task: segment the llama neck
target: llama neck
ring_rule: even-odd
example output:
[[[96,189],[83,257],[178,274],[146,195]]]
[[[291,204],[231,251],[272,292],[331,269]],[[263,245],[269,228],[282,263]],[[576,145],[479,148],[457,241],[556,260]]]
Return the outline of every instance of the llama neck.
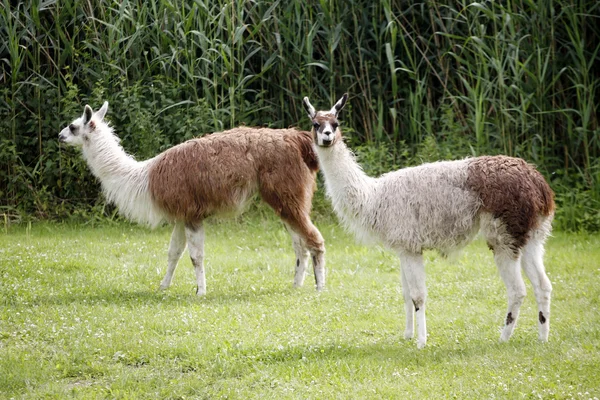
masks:
[[[370,197],[374,188],[375,179],[366,175],[359,164],[357,163],[353,154],[341,140],[333,146],[325,148],[317,146],[317,151],[319,158],[320,167],[325,178],[325,183],[328,195],[332,199],[332,203],[337,215],[351,227],[357,223],[357,216],[364,214],[365,209],[370,203]]]
[[[163,219],[162,213],[156,208],[151,198],[148,186],[148,167],[153,159],[139,162],[125,152],[114,135],[111,128],[106,125],[96,129],[101,130],[83,146],[83,155],[93,174],[100,180],[104,194],[109,202],[114,203],[122,214],[126,217],[137,222],[157,226]]]
[[[122,179],[135,173],[143,166],[143,163],[137,161],[132,157],[126,153],[110,131],[110,135],[100,134],[83,147],[83,155],[89,166],[92,172],[103,184]]]

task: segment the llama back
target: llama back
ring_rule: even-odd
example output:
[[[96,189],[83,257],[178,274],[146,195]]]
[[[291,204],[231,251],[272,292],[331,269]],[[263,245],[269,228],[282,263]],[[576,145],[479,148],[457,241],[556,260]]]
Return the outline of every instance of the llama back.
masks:
[[[437,249],[444,253],[449,253],[461,248],[469,242],[478,230],[478,212],[481,204],[476,194],[464,187],[468,174],[468,160],[459,161],[441,161],[403,169],[386,174],[377,179],[373,194],[372,209],[368,214],[372,220],[374,231],[379,232],[384,243],[393,248],[401,247],[417,253],[425,249]],[[397,204],[405,204],[399,208]]]
[[[313,147],[308,147],[303,143],[310,142],[310,134],[292,129],[277,129],[240,127],[234,129],[190,140],[174,147],[157,156],[150,170],[150,191],[156,204],[174,219],[191,222],[201,220],[216,213],[239,211],[256,194],[265,176],[286,174],[288,182],[294,182],[294,175],[313,173],[316,163]]]
[[[484,213],[499,221],[512,239],[512,248],[517,249],[523,247],[542,219],[551,219],[555,208],[552,190],[541,174],[531,165],[521,159],[504,156],[484,156],[465,160],[436,162],[392,172],[381,177],[374,193],[372,212],[368,213],[370,226],[374,226],[384,242],[393,247],[400,246],[417,252],[427,248],[435,248],[447,253],[460,248],[471,240],[479,228],[480,217]],[[406,204],[406,207],[396,207],[394,203]]]

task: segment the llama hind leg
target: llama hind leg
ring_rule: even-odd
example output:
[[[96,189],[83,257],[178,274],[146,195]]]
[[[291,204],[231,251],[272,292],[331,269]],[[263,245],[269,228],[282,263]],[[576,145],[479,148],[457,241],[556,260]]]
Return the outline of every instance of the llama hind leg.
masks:
[[[545,272],[543,261],[544,246],[543,239],[534,236],[523,250],[521,265],[533,287],[538,308],[538,320],[539,340],[544,342],[548,340],[550,320],[550,305],[552,285]]]
[[[325,285],[325,253],[324,240],[321,234],[313,224],[309,220],[308,225],[308,229],[306,233],[306,241],[309,251],[312,256],[313,266],[316,288],[319,291],[323,290]]]
[[[520,308],[526,295],[525,285],[520,270],[520,254],[516,255],[510,250],[495,251],[494,257],[501,276],[507,289],[508,306],[505,323],[500,337],[500,341],[508,341],[512,335],[518,319]]]
[[[185,232],[188,244],[188,248],[191,260],[195,270],[197,289],[196,293],[198,296],[202,296],[206,294],[206,287],[204,263],[203,264],[204,254],[204,240],[205,236],[203,224],[199,223],[200,224],[186,225]]]
[[[294,287],[297,288],[302,286],[304,282],[306,274],[306,269],[308,264],[309,256],[309,252],[304,242],[300,236],[286,223],[285,225],[292,239],[292,244],[295,252],[296,258],[295,270],[294,283]]]
[[[426,317],[425,315],[427,291],[426,287],[424,263],[422,254],[406,253],[403,252],[399,254],[403,276],[403,283],[406,284],[402,291],[409,293],[405,296],[405,300],[410,306],[404,305],[407,311],[407,331],[413,320],[409,321],[408,315],[412,316],[412,307],[414,307],[417,329],[417,346],[420,350],[426,345],[427,339]],[[408,311],[409,306],[411,307],[410,314]]]
[[[185,248],[186,242],[184,223],[179,222],[175,224],[171,237],[168,253],[168,264],[167,271],[159,287],[160,290],[166,290],[171,284],[175,270]]]
[[[299,183],[305,182],[309,182],[311,186],[295,185],[290,186],[288,180],[278,181],[273,181],[273,177],[267,175],[262,177],[263,181],[270,184],[263,184],[260,191],[262,199],[272,207],[290,229],[297,234],[305,245],[312,257],[317,290],[323,290],[325,283],[325,260],[324,256],[325,250],[324,241],[322,235],[312,223],[310,219],[310,213],[312,193],[314,182],[314,175],[305,173],[304,177],[301,176]]]
[[[325,251],[324,240],[321,234],[307,217],[293,222],[289,221],[290,225],[295,232],[299,235],[312,257],[315,278],[316,288],[320,292],[325,286]]]

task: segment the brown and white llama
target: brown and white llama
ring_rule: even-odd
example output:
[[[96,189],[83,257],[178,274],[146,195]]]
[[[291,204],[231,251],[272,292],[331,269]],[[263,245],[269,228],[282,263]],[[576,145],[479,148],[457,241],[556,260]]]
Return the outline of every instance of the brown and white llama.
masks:
[[[381,242],[399,255],[406,315],[405,338],[412,339],[414,328],[414,308],[417,324],[417,345],[424,348],[427,338],[425,311],[426,295],[425,272],[422,251],[428,249],[436,249],[445,254],[459,249],[471,241],[480,230],[494,254],[495,261],[508,292],[508,310],[500,339],[505,342],[512,335],[526,291],[520,271],[522,267],[533,285],[538,308],[539,339],[547,342],[549,330],[551,283],[545,272],[543,261],[544,243],[550,231],[555,206],[551,189],[540,173],[522,159],[500,156],[484,156],[455,161],[443,161],[402,169],[373,178],[365,174],[344,142],[337,117],[347,100],[347,93],[329,110],[317,112],[305,96],[304,105],[313,124],[313,137],[327,192],[336,213],[343,224],[360,238]]]
[[[165,289],[170,286],[177,264],[187,244],[191,260],[195,270],[198,296],[206,293],[204,258],[204,231],[203,222],[208,216],[239,210],[257,193],[280,217],[290,234],[296,255],[294,287],[303,285],[309,253],[312,257],[317,291],[325,285],[324,239],[309,217],[318,165],[309,132],[292,129],[274,129],[241,127],[191,140],[173,147],[147,161],[137,161],[125,152],[111,126],[104,119],[109,106],[107,101],[96,113],[86,104],[82,117],[76,119],[58,135],[60,141],[80,148],[92,172],[100,181],[107,200],[115,204],[123,215],[136,222],[156,226],[165,221],[174,223],[168,253],[168,268],[159,288]]]

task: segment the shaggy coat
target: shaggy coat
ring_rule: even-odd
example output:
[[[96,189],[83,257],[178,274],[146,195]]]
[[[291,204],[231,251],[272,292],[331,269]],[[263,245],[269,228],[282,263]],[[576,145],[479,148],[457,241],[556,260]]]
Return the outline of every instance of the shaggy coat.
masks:
[[[235,211],[244,206],[252,196],[258,193],[283,218],[288,220],[300,212],[292,209],[304,209],[307,205],[302,201],[314,193],[314,174],[319,169],[312,144],[310,133],[293,129],[277,129],[240,127],[231,130],[189,140],[166,151],[153,159],[149,166],[149,189],[153,200],[172,220],[182,220],[192,224],[200,221],[213,214]],[[307,187],[298,188],[298,182],[310,182]],[[299,189],[305,192],[296,197]]]
[[[316,112],[306,97],[305,106],[313,124],[313,136],[328,195],[341,222],[361,240],[367,242],[380,242],[397,252],[401,259],[403,287],[407,317],[406,338],[413,335],[413,305],[419,326],[418,347],[424,346],[426,341],[425,314],[426,287],[422,251],[433,248],[445,254],[459,250],[471,241],[480,230],[493,251],[501,275],[508,289],[509,305],[506,325],[501,338],[507,341],[513,331],[525,291],[519,269],[521,264],[533,284],[539,309],[540,339],[547,340],[551,284],[545,273],[542,260],[544,240],[549,233],[555,206],[551,189],[541,174],[531,165],[520,159],[503,156],[487,156],[455,161],[442,161],[394,171],[375,178],[367,176],[343,141],[337,117],[347,98],[346,94],[331,110]]]
[[[435,249],[445,254],[458,250],[470,242],[480,228],[481,216],[487,213],[495,221],[500,222],[507,232],[504,244],[515,253],[524,246],[533,231],[540,226],[540,217],[550,217],[554,210],[553,193],[541,174],[523,160],[504,156],[474,158],[457,161],[442,161],[403,169],[385,174],[376,179],[359,175],[345,178],[361,182],[359,187],[345,183],[341,175],[361,170],[344,143],[339,143],[335,148],[319,151],[325,176],[332,176],[337,179],[326,179],[327,194],[332,198],[335,211],[346,226],[365,242],[382,242],[392,249],[401,248],[416,254],[428,249]],[[328,165],[333,157],[340,159],[346,157],[345,166],[353,165],[352,169],[330,171]]]
[[[175,223],[169,250],[169,267],[161,285],[163,289],[169,286],[176,266],[187,242],[196,272],[199,294],[205,294],[204,262],[204,239],[203,220],[212,215],[240,211],[254,195],[258,194],[282,219],[291,235],[296,257],[295,287],[302,285],[309,253],[312,255],[318,290],[324,286],[324,242],[320,233],[313,225],[309,217],[318,164],[310,133],[294,129],[278,129],[241,127],[191,140],[171,148],[151,159],[139,162],[125,152],[113,130],[104,120],[108,106],[107,102],[96,114],[87,105],[82,116],[60,132],[59,141],[80,147],[92,172],[101,182],[103,191],[108,201],[116,204],[122,214],[131,220],[152,226],[165,222]]]

